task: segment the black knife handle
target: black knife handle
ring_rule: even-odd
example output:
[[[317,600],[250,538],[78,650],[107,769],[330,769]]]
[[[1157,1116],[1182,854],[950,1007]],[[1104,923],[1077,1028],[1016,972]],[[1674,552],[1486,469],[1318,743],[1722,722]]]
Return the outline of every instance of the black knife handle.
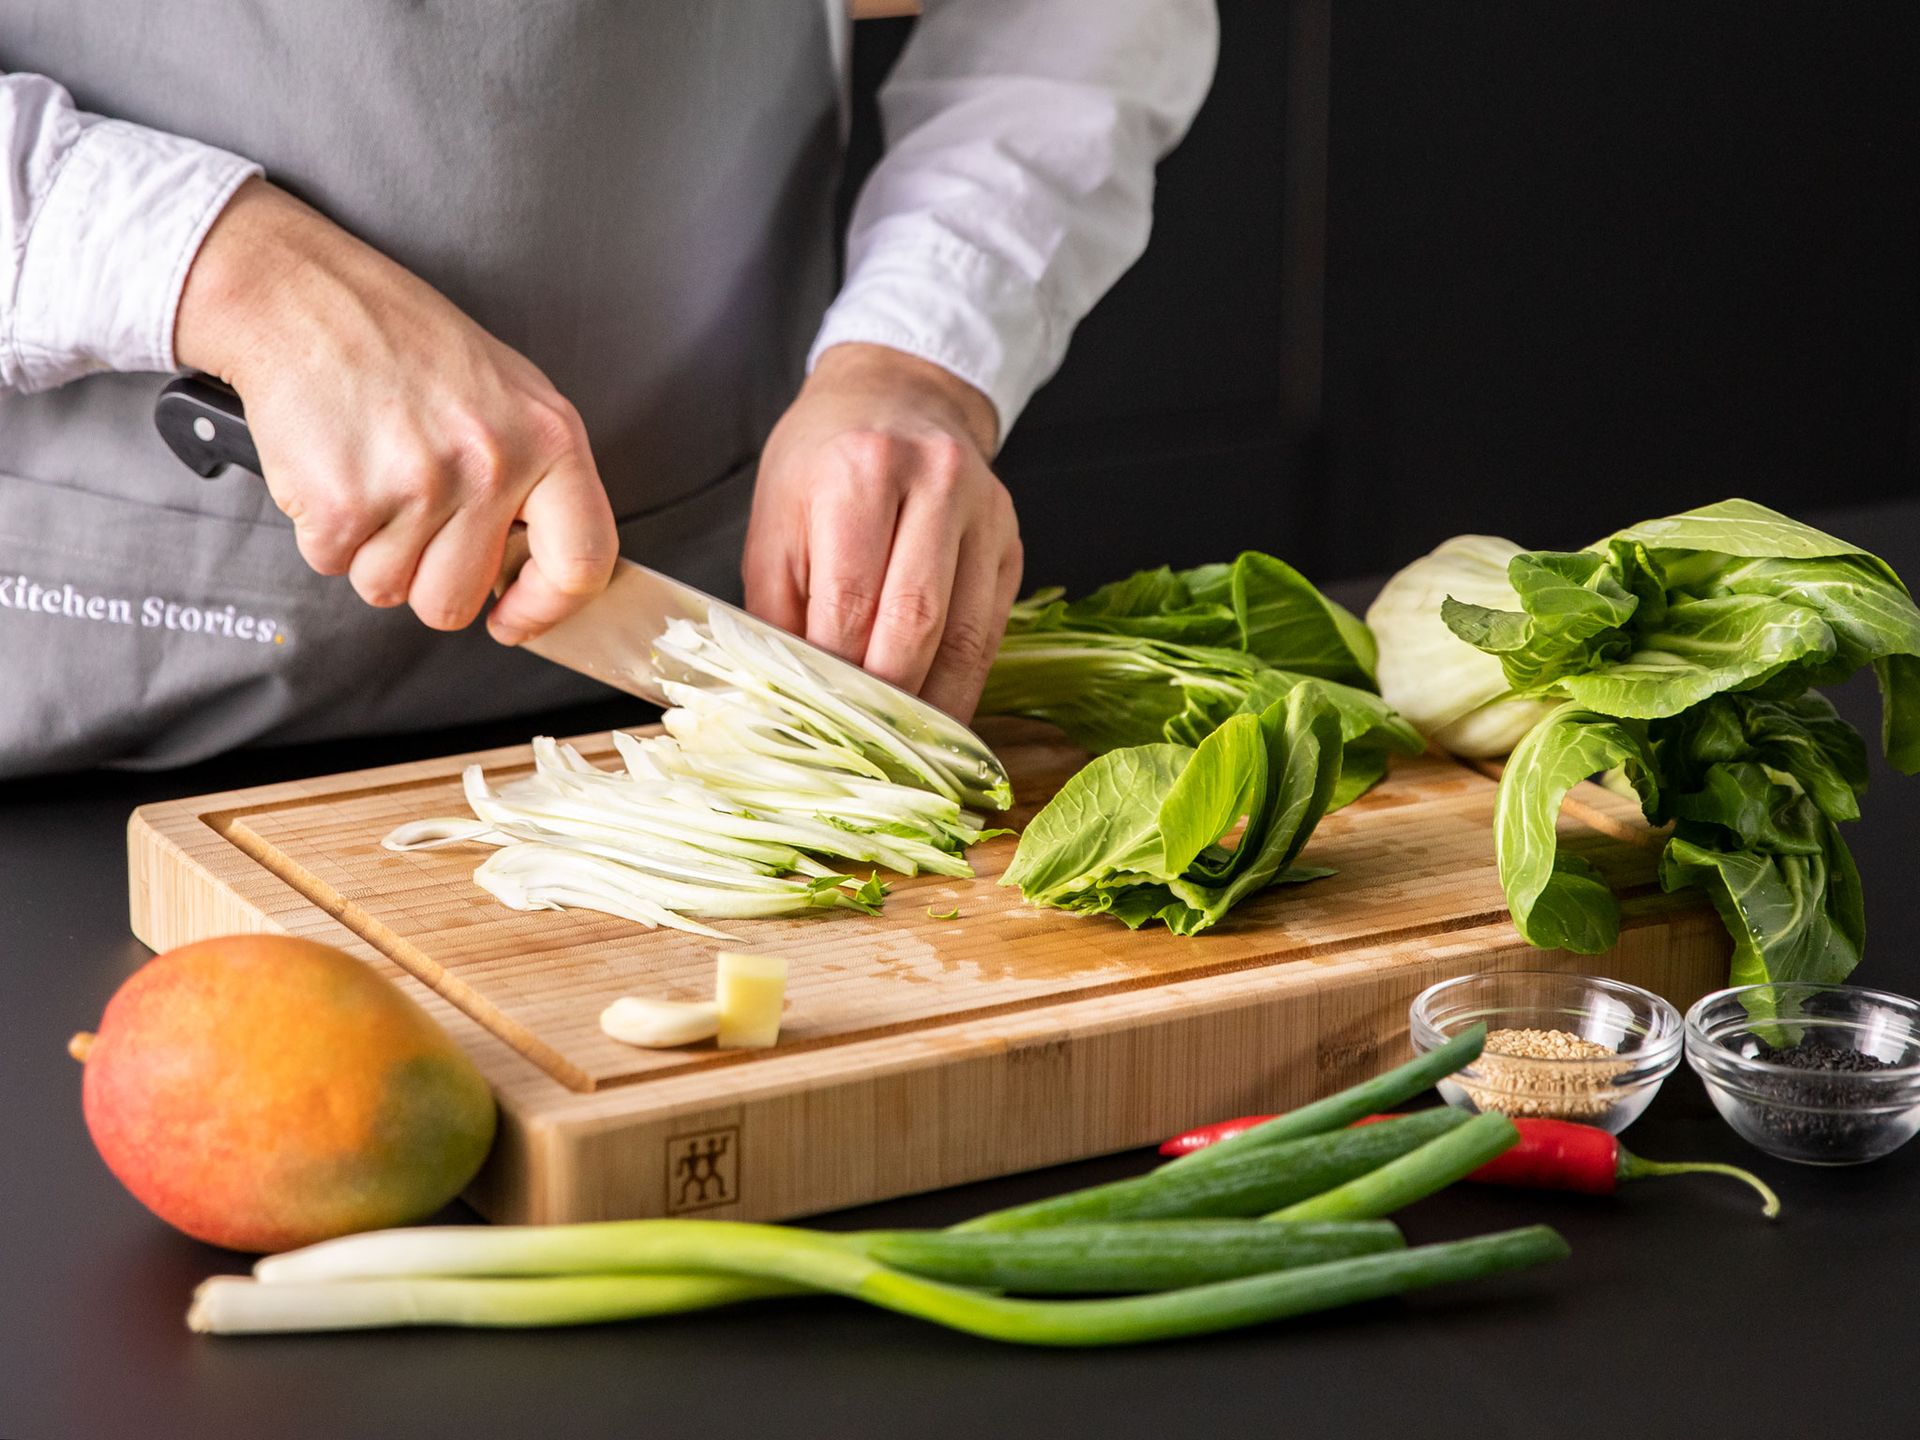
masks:
[[[163,388],[155,402],[154,423],[163,440],[184,463],[202,477],[213,478],[231,464],[258,475],[263,472],[240,397],[231,388],[207,376],[195,375],[174,379]]]

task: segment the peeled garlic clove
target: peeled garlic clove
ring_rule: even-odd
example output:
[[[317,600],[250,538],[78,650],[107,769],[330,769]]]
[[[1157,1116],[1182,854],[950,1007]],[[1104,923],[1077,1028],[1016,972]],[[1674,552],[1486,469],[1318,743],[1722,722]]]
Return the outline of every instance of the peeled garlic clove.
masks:
[[[611,1038],[628,1044],[646,1048],[669,1048],[692,1044],[716,1036],[720,1025],[720,1007],[715,1001],[696,1002],[624,997],[614,1001],[600,1013],[600,1028]]]

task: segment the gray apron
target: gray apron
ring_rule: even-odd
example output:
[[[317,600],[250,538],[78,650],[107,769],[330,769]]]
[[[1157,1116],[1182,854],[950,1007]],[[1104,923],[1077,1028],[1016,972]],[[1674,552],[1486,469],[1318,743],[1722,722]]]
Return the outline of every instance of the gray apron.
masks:
[[[834,278],[831,208],[840,144],[834,25],[820,0],[177,0],[9,0],[0,15],[0,68],[45,73],[69,87],[81,107],[216,144],[260,161],[273,179],[437,286],[481,325],[537,362],[582,413],[629,555],[720,594],[734,592],[757,451],[794,389]],[[98,375],[38,396],[0,396],[0,776],[110,763],[145,767],[184,763],[235,746],[482,720],[589,697],[598,688],[538,659],[493,645],[479,625],[452,636],[360,603],[344,579],[313,576],[260,481],[238,472],[203,482],[173,459],[150,426],[157,377]]]

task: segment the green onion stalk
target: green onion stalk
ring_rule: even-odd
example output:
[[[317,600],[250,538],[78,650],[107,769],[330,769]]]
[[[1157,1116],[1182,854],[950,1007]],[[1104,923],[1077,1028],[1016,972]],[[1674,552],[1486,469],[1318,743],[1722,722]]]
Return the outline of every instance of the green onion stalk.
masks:
[[[1567,1254],[1565,1242],[1548,1227],[1531,1227],[1459,1242],[1380,1252],[1149,1294],[1065,1301],[1012,1298],[926,1279],[880,1263],[863,1252],[858,1239],[724,1221],[630,1222],[619,1251],[627,1264],[643,1253],[658,1273],[498,1276],[552,1263],[605,1267],[602,1226],[383,1232],[332,1242],[262,1262],[254,1279],[218,1276],[198,1290],[188,1322],[197,1331],[228,1334],[418,1324],[541,1326],[655,1316],[798,1287],[845,1296],[981,1338],[1032,1345],[1083,1346],[1138,1343],[1211,1333],[1547,1262]],[[485,1278],[448,1278],[434,1269],[479,1270]],[[759,1284],[757,1289],[711,1283],[730,1279]]]

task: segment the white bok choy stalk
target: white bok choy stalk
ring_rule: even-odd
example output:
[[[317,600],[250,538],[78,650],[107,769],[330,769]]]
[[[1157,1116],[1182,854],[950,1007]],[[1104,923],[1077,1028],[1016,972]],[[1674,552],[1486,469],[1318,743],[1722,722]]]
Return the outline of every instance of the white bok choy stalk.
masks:
[[[1377,642],[1377,677],[1381,696],[1433,743],[1456,755],[1483,758],[1503,757],[1554,708],[1554,702],[1513,697],[1500,660],[1454,635],[1441,616],[1445,598],[1502,610],[1521,610],[1519,597],[1507,579],[1508,562],[1522,547],[1497,536],[1463,535],[1450,539],[1392,576],[1368,610],[1365,619]]]
[[[982,815],[964,808],[957,774],[831,692],[779,648],[717,614],[711,631],[677,621],[659,647],[695,680],[667,682],[666,736],[612,735],[624,769],[604,770],[569,745],[544,736],[533,740],[533,773],[490,784],[479,766],[469,766],[462,779],[471,817],[429,817],[400,826],[385,838],[385,848],[402,852],[476,843],[498,848],[475,872],[475,882],[509,907],[525,910],[583,908],[720,939],[732,938],[700,920],[757,919],[839,908],[875,914],[886,893],[876,874],[863,881],[844,872],[846,862],[968,878],[967,847],[993,835]]]

